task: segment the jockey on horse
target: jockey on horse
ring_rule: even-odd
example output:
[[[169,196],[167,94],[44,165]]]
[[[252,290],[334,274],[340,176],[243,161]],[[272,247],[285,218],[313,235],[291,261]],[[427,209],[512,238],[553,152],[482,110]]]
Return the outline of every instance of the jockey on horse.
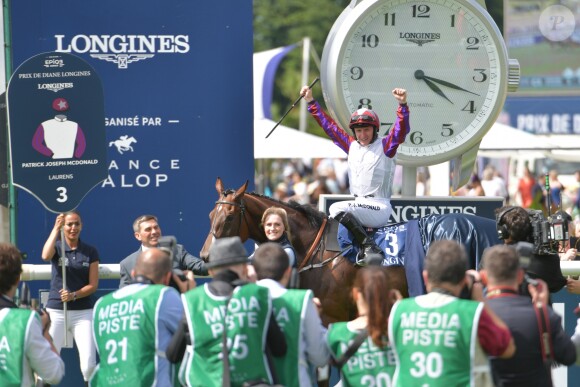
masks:
[[[399,104],[396,123],[386,136],[379,139],[380,120],[375,112],[367,108],[360,108],[351,115],[349,126],[353,133],[353,137],[344,130],[322,109],[317,101],[313,99],[312,92],[309,86],[304,86],[300,93],[308,104],[308,110],[335,144],[348,154],[348,175],[351,194],[355,196],[354,200],[338,202],[331,205],[329,209],[330,215],[350,231],[361,248],[361,251],[356,260],[357,264],[364,265],[366,256],[374,253],[382,254],[382,250],[376,245],[372,237],[367,234],[365,227],[378,228],[387,224],[392,211],[390,200],[395,164],[395,157],[399,145],[403,143],[410,130],[409,121],[409,110],[407,104],[407,91],[398,87],[391,92]]]

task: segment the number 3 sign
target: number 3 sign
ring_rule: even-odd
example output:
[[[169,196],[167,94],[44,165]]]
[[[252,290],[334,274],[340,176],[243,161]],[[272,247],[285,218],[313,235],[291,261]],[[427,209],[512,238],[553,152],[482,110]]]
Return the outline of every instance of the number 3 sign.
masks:
[[[33,56],[20,65],[11,78],[8,87],[9,137],[13,184],[27,191],[40,200],[47,209],[53,212],[65,212],[76,208],[84,196],[97,184],[107,177],[105,120],[102,84],[94,69],[86,62],[77,56],[64,53],[50,52]]]

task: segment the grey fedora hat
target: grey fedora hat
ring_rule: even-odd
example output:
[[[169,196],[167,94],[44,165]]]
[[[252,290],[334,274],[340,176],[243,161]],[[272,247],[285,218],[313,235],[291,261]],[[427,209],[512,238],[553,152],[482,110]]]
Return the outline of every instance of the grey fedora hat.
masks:
[[[235,236],[233,237],[228,237],[216,239],[211,246],[209,250],[209,260],[205,267],[212,268],[234,265],[248,262],[248,255],[246,250],[239,237]]]

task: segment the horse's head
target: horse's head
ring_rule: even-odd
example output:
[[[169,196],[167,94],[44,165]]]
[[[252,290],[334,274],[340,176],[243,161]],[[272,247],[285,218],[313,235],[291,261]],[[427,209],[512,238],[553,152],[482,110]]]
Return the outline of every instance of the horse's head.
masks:
[[[224,189],[221,179],[218,177],[216,183],[216,190],[219,196],[214,208],[210,213],[210,230],[199,256],[207,262],[209,248],[215,239],[232,236],[240,236],[243,242],[248,239],[248,231],[244,226],[245,206],[243,197],[248,185],[248,180],[238,190],[228,189]]]

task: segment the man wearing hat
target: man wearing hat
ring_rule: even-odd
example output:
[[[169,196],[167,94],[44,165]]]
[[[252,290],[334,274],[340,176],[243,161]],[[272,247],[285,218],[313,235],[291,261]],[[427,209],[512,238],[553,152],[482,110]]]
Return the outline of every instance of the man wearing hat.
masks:
[[[269,355],[282,356],[286,354],[286,341],[272,314],[272,302],[267,288],[251,283],[247,283],[247,253],[239,237],[218,238],[210,247],[207,267],[214,280],[182,295],[187,325],[182,324],[174,336],[166,352],[168,359],[175,363],[182,359],[186,344],[192,344],[188,349],[188,355],[184,360],[185,371],[182,382],[189,386],[222,386],[222,377],[229,376],[232,386],[241,386],[244,382],[261,380],[268,383],[274,383],[275,376],[270,365]],[[227,340],[229,375],[224,375],[224,367],[222,341]]]

